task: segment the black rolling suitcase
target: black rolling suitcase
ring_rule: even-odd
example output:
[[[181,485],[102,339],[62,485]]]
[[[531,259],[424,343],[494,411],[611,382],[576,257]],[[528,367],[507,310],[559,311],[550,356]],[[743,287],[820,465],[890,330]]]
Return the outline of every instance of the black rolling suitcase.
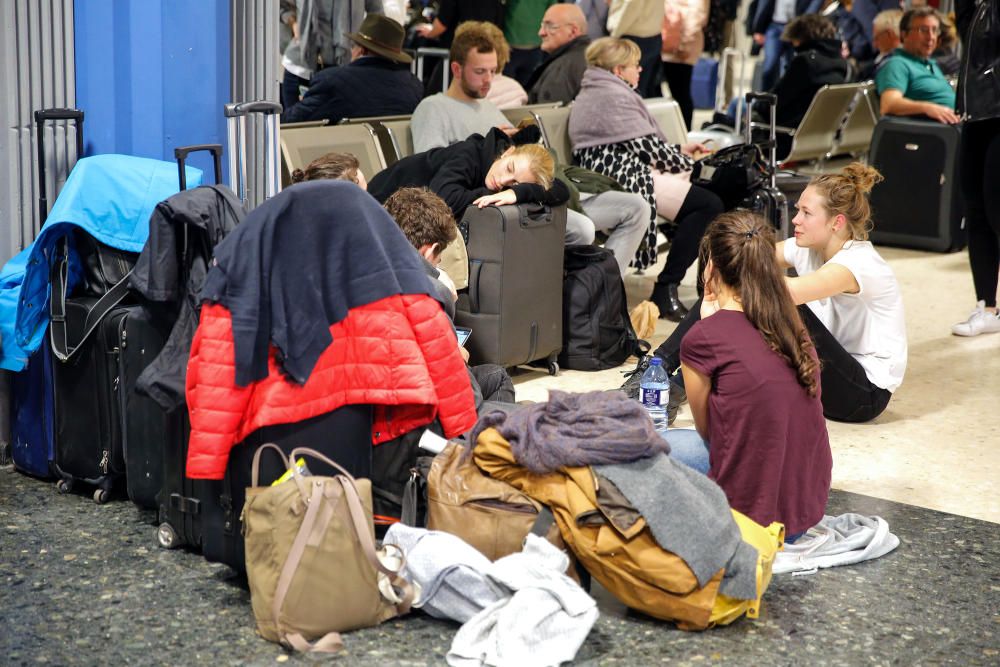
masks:
[[[187,407],[183,406],[170,414],[167,421],[168,445],[163,457],[163,483],[157,499],[158,516],[157,543],[164,548],[187,547],[205,552],[209,560],[224,562],[238,558],[242,572],[242,539],[240,535],[238,556],[234,554],[231,536],[225,541],[226,519],[233,525],[231,501],[223,510],[223,497],[231,498],[231,494],[223,493],[223,481],[188,479],[185,473],[190,429]],[[278,143],[278,119],[282,110],[282,105],[264,101],[227,104],[223,109],[227,121],[229,185],[245,209],[251,208],[254,198],[247,185],[247,138],[246,123],[248,116],[259,114],[265,117],[267,144],[264,159],[266,164],[265,197],[274,196],[280,188],[280,177]],[[208,150],[216,156],[216,182],[219,182],[219,147],[214,145],[179,148],[174,151],[181,171],[187,155],[195,150]],[[242,506],[235,510],[237,519]]]
[[[746,94],[748,118],[753,118],[754,103],[761,102],[769,107],[769,124],[768,139],[763,142],[756,142],[764,156],[765,179],[749,193],[741,206],[760,214],[771,223],[779,240],[787,239],[791,233],[791,218],[788,201],[778,183],[776,129],[776,95],[769,93],[750,93]],[[746,144],[752,143],[753,123],[747,123],[746,132]]]
[[[275,443],[287,454],[297,447],[310,447],[336,462],[357,478],[370,478],[372,469],[372,428],[373,410],[371,405],[347,405],[329,413],[296,423],[270,426],[259,429],[231,449],[224,480],[198,480],[202,551],[207,560],[226,564],[241,574],[245,572],[245,556],[241,516],[247,487],[251,486],[251,467],[253,455],[262,444]],[[262,456],[260,470],[260,485],[271,484],[286,471],[276,455],[265,452]],[[308,459],[307,465],[310,475],[334,475],[338,472],[317,459]]]
[[[68,245],[65,239],[59,243],[50,278],[50,341],[54,358],[52,366],[53,400],[54,469],[59,478],[58,490],[65,493],[81,482],[94,487],[94,500],[100,504],[107,501],[113,488],[120,485],[125,473],[120,392],[118,327],[130,306],[119,306],[129,295],[127,281],[137,254],[114,249],[99,243],[82,230],[74,233],[74,242],[89,268],[82,288],[71,298],[67,293]]]
[[[163,456],[169,445],[167,426],[168,416],[154,400],[136,391],[137,379],[163,348],[169,335],[171,321],[162,310],[139,305],[119,309],[109,317],[114,327],[114,340],[117,345],[115,356],[118,374],[117,395],[121,416],[120,425],[126,476],[126,490],[129,498],[137,505],[146,509],[156,509],[158,495],[163,483]]]
[[[184,545],[200,550],[202,541],[201,498],[210,496],[210,484],[204,481],[187,479],[185,473],[190,427],[186,405],[182,405],[164,413],[163,424],[164,431],[163,448],[155,462],[160,466],[160,483],[155,495],[153,506],[157,511],[157,542],[162,548],[173,548]],[[220,183],[222,146],[217,144],[177,147],[174,152],[178,165],[181,190],[186,190],[185,167],[187,157],[193,152],[208,151],[213,157],[215,183]],[[184,225],[182,235],[176,239],[179,268],[178,288],[182,293],[190,278],[188,260],[194,243],[189,237],[188,227]]]
[[[959,173],[960,127],[930,121],[891,117],[881,118],[876,126],[871,143],[871,164],[881,172],[885,180],[875,185],[870,196],[874,227],[870,235],[874,243],[942,252],[958,251],[966,245]]]
[[[472,364],[491,363],[509,367],[541,359],[548,360],[550,374],[558,371],[556,359],[562,345],[562,287],[566,210],[565,206],[553,208],[535,204],[478,208],[471,205],[465,212],[460,225],[466,233],[469,262],[469,290],[460,294],[456,309],[456,324],[473,330],[467,346]]]

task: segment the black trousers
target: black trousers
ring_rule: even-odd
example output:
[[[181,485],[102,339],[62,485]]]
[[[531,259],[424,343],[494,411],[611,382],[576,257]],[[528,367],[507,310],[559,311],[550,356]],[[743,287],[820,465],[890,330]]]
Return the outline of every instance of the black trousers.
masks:
[[[671,244],[664,268],[655,280],[659,284],[679,284],[690,266],[697,258],[700,242],[708,225],[719,215],[724,212],[723,202],[718,196],[706,189],[692,185],[676,217],[677,230]]]
[[[850,355],[822,323],[807,305],[803,304],[797,308],[811,337],[821,364],[821,398],[825,418],[836,421],[858,423],[870,421],[883,412],[887,406],[892,394],[887,390],[872,384],[859,362]],[[658,347],[654,354],[664,359],[664,365],[671,374],[680,366],[680,348],[682,339],[700,317],[701,298],[699,299],[684,320],[680,322],[668,339]]]
[[[691,82],[693,70],[693,65],[663,61],[662,65],[663,77],[669,88],[672,97],[677,101],[682,113],[687,129],[691,130],[694,106],[691,91]]]
[[[969,258],[977,300],[985,301],[986,306],[995,307],[997,302],[998,274],[1000,267],[1000,175],[1000,118],[966,123],[963,129],[961,148],[962,189],[965,200]]]
[[[660,70],[659,66],[662,41],[662,37],[658,34],[650,37],[622,36],[625,38],[634,41],[639,47],[641,55],[640,60],[641,70],[637,91],[643,98],[651,98],[663,96],[659,88],[660,80]]]

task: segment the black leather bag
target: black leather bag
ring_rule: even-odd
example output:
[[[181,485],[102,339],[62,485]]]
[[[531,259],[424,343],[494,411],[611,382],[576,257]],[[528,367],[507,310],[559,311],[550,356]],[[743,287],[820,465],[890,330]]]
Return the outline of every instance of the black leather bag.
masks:
[[[82,264],[85,284],[77,294],[85,294],[89,296],[102,297],[130,273],[138,258],[138,254],[114,248],[98,241],[86,232],[79,232],[74,235],[74,243]]]
[[[696,162],[693,168],[691,179],[692,183],[710,190],[721,198],[727,211],[734,208],[742,202],[749,194],[763,183],[767,172],[759,148],[753,144],[736,144],[722,149]]]

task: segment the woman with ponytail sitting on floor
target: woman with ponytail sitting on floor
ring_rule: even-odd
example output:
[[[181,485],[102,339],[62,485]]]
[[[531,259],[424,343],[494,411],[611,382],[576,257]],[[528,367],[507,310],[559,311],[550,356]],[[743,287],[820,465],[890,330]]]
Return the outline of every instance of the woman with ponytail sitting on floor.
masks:
[[[782,269],[794,268],[798,277],[785,277],[785,283],[814,342],[821,364],[822,404],[826,418],[846,422],[867,422],[882,414],[903,378],[907,361],[907,340],[901,291],[890,267],[867,239],[871,226],[871,211],[867,195],[881,176],[874,168],[853,162],[839,174],[825,174],[813,178],[798,200],[798,212],[793,220],[794,238],[775,244],[777,262]],[[654,353],[664,359],[664,367],[671,371],[680,366],[681,341],[698,317],[697,306]],[[639,380],[630,380],[622,387],[626,391]]]
[[[707,229],[701,248],[704,294],[700,306],[700,321],[694,322],[680,346],[681,370],[697,430],[671,429],[666,434],[672,457],[710,476],[724,491],[731,506],[764,526],[775,520],[785,524],[790,541],[823,519],[831,481],[832,458],[820,395],[819,361],[808,333],[787,289],[774,252],[774,234],[765,219],[743,209],[719,216]]]

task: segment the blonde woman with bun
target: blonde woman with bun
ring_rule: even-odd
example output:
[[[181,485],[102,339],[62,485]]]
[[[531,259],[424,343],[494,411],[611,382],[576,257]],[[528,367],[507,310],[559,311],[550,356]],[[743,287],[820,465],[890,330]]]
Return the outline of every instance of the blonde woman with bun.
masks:
[[[883,178],[876,169],[854,162],[838,174],[826,174],[813,178],[798,200],[798,211],[793,220],[794,238],[776,244],[777,259],[782,268],[795,268],[798,277],[785,279],[795,304],[806,304],[800,311],[813,338],[823,366],[821,380],[825,415],[831,419],[850,422],[866,422],[881,414],[903,379],[907,361],[907,343],[902,297],[893,271],[867,239],[871,226],[871,212],[867,196],[874,184]]]
[[[793,220],[794,237],[776,244],[776,258],[781,269],[795,268],[797,276],[784,278],[790,294],[811,337],[821,364],[821,396],[824,417],[841,422],[867,422],[884,412],[894,391],[901,385],[907,362],[907,341],[901,292],[892,270],[867,239],[871,226],[871,209],[866,195],[882,176],[873,168],[854,162],[838,174],[826,174],[814,177],[797,202],[798,211]],[[700,317],[701,302],[653,354],[662,358],[669,373],[680,367],[681,340]],[[638,381],[631,379],[621,388],[627,392]],[[682,385],[679,376],[674,382]]]

